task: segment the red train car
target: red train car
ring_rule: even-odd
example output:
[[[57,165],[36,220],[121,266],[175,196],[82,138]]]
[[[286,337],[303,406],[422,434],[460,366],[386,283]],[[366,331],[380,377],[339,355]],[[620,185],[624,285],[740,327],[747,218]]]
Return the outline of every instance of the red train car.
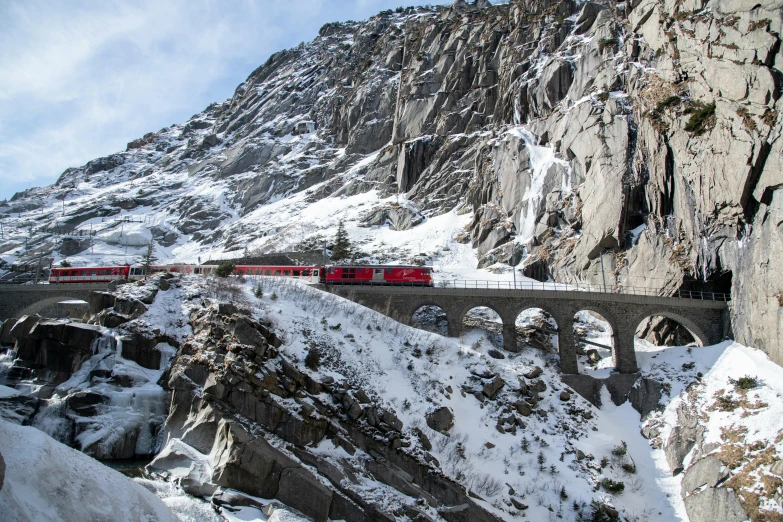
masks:
[[[50,272],[49,283],[74,283],[97,282],[108,282],[119,279],[128,279],[131,267],[129,266],[114,266],[110,267],[52,268]]]
[[[377,265],[371,266],[327,266],[325,280],[326,284],[367,284],[390,285],[419,286],[432,286],[432,267],[392,265],[383,266]]]
[[[320,266],[279,266],[257,265],[237,265],[234,270],[234,274],[238,275],[247,276],[257,275],[287,277],[301,279],[311,283],[318,283],[322,280],[324,269]]]

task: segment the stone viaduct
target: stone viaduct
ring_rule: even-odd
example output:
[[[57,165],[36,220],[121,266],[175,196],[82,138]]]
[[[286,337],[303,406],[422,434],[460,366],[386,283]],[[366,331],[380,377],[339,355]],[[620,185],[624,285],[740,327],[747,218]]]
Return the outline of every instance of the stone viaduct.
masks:
[[[518,351],[515,324],[520,313],[531,308],[540,308],[551,314],[556,320],[562,373],[578,374],[576,343],[572,333],[575,316],[580,310],[596,312],[609,322],[612,331],[613,361],[618,372],[628,374],[638,372],[634,344],[634,338],[637,327],[648,316],[663,316],[676,321],[689,330],[701,345],[714,344],[722,340],[728,324],[728,303],[724,301],[596,292],[557,290],[525,290],[515,289],[402,287],[384,286],[346,286],[318,285],[321,289],[344,297],[382,313],[404,324],[410,325],[414,313],[423,306],[437,306],[446,313],[448,321],[448,336],[460,337],[464,315],[474,307],[487,307],[499,314],[503,324],[504,349],[511,352]],[[87,301],[91,291],[105,291],[109,285],[105,283],[60,285],[14,285],[0,286],[0,320],[38,313],[42,315],[57,316],[86,312],[86,307],[62,306],[62,301],[75,300]]]
[[[78,300],[87,302],[91,291],[107,291],[108,283],[83,283],[85,284],[51,285],[0,285],[0,321],[10,318],[25,315],[39,314],[54,317],[63,317],[67,315],[84,314],[88,309],[87,305],[62,305],[62,301],[69,301]]]
[[[450,337],[460,337],[463,317],[470,309],[481,306],[494,310],[502,318],[504,349],[513,352],[518,351],[515,323],[520,313],[531,308],[540,308],[550,313],[557,323],[558,339],[562,372],[566,374],[578,374],[576,344],[572,333],[575,314],[584,310],[596,312],[608,321],[612,328],[613,362],[618,372],[630,374],[638,371],[634,346],[636,328],[648,316],[663,316],[676,321],[688,329],[703,346],[721,342],[724,336],[724,325],[728,324],[728,303],[721,301],[582,291],[399,287],[347,286],[319,285],[322,289],[349,299],[386,315],[409,326],[413,315],[421,306],[438,306],[446,313],[448,320],[448,333]]]

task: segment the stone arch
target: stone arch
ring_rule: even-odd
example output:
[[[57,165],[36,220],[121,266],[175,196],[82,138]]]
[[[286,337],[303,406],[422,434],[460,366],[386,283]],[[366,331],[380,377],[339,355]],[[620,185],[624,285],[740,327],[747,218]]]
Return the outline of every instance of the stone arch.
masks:
[[[639,325],[647,318],[659,316],[669,319],[678,323],[686,329],[690,333],[700,346],[707,346],[712,344],[709,332],[696,321],[683,314],[674,311],[662,309],[649,309],[645,312],[639,314],[632,319],[631,324],[633,330],[634,336]]]
[[[72,316],[81,316],[89,310],[89,306],[83,296],[65,294],[37,300],[25,306],[12,316],[18,318],[27,315],[32,315],[39,314],[45,316],[50,316],[54,315],[59,317]],[[85,301],[83,305],[59,305],[64,301],[76,301],[74,300]]]
[[[427,302],[416,307],[410,314],[409,325],[416,328],[432,332],[444,336],[449,336],[449,332],[452,331],[450,319],[447,310],[438,304]]]
[[[559,338],[560,328],[556,316],[546,309],[536,304],[530,304],[525,306],[517,315],[514,322],[515,334],[518,342],[541,349],[546,352],[559,353]]]
[[[583,369],[606,368],[609,357],[613,368],[617,370],[619,365],[618,356],[618,324],[611,313],[607,313],[604,307],[585,305],[578,308],[573,314],[573,322],[569,334],[573,337],[579,364]]]
[[[470,324],[466,321],[474,321],[483,323],[483,326],[476,327],[483,329],[489,334],[488,337],[493,346],[507,348],[510,346],[507,332],[507,321],[504,321],[503,315],[499,309],[491,303],[487,303],[482,301],[477,301],[465,306],[460,310],[459,318],[460,334],[463,335]],[[476,309],[478,313],[469,317],[469,314]],[[496,328],[491,328],[493,322],[499,326]],[[484,313],[484,309],[489,310],[493,314]],[[516,350],[516,343],[514,342],[512,351]],[[486,316],[481,318],[482,313]]]

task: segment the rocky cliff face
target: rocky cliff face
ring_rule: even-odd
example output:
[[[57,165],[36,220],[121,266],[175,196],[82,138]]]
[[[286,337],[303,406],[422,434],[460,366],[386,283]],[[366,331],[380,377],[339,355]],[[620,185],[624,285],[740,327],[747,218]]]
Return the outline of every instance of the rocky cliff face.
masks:
[[[520,0],[497,6],[456,1],[451,7],[384,12],[364,23],[327,24],[313,42],[276,54],[249,76],[229,101],[211,106],[185,123],[143,136],[122,152],[65,172],[54,186],[18,194],[4,207],[12,234],[2,248],[16,260],[25,260],[24,230],[35,228],[27,246],[44,253],[89,248],[89,242],[61,242],[53,233],[98,230],[96,240],[119,252],[154,239],[168,258],[194,262],[201,254],[232,255],[249,246],[266,252],[319,244],[332,226],[313,210],[339,199],[367,193],[363,214],[347,221],[370,226],[389,222],[401,232],[444,213],[472,213],[472,220],[458,240],[473,244],[480,266],[519,262],[559,281],[601,282],[603,260],[610,285],[652,288],[666,294],[684,288],[732,292],[732,325],[738,341],[765,348],[777,363],[783,362],[780,349],[781,195],[783,163],[781,133],[781,30],[783,18],[780,2],[637,0],[624,3]],[[402,194],[404,206],[378,200],[395,194]],[[121,224],[119,217],[144,214],[137,224]]]
[[[2,360],[0,382],[15,387],[1,389],[0,416],[13,422],[32,425],[95,458],[109,460],[155,457],[146,469],[173,482],[193,496],[209,500],[216,509],[235,509],[239,506],[264,507],[274,498],[314,520],[410,520],[489,521],[544,516],[552,511],[570,520],[599,508],[604,499],[591,497],[604,476],[619,479],[622,468],[598,463],[608,439],[592,440],[601,413],[560,383],[551,356],[537,351],[506,356],[478,341],[471,347],[402,325],[362,307],[295,282],[263,279],[268,296],[249,297],[252,286],[224,280],[217,289],[201,277],[165,275],[91,295],[89,324],[29,317],[9,321],[15,350]],[[625,494],[617,506],[623,513],[642,500],[641,492]],[[214,299],[232,290],[232,304]],[[572,507],[563,502],[576,493]]]

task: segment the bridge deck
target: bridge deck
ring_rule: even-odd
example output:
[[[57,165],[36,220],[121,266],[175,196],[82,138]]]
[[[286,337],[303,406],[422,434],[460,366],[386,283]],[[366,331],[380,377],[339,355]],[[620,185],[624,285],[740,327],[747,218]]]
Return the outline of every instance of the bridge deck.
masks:
[[[519,299],[530,298],[546,300],[588,301],[599,302],[670,306],[678,308],[695,308],[719,310],[728,308],[728,302],[724,300],[700,299],[693,297],[670,297],[651,295],[585,291],[533,289],[479,288],[447,288],[419,286],[396,286],[354,285],[339,285],[340,292],[349,292],[353,291],[365,294],[398,295],[403,296],[443,296],[466,297],[514,298]],[[327,289],[327,285],[317,285],[323,290]]]

